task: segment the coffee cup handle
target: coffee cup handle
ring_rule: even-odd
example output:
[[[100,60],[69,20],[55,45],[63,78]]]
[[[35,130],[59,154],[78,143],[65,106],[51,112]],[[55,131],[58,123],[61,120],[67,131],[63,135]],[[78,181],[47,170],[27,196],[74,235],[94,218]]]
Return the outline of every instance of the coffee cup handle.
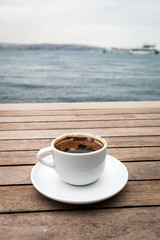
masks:
[[[48,153],[52,153],[53,155],[53,152],[52,147],[45,147],[47,148],[43,148],[38,151],[37,156],[38,161],[42,164],[46,166],[51,168],[55,168],[54,159],[53,160],[53,156],[52,154],[52,158],[48,159],[50,158],[43,158],[43,155]]]

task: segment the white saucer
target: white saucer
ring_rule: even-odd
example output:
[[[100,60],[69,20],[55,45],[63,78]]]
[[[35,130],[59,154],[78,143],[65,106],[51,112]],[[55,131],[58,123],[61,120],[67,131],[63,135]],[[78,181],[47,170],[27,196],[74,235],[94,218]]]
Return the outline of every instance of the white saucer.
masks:
[[[31,180],[35,188],[42,194],[47,197],[61,202],[73,204],[88,204],[93,203],[104,200],[113,196],[122,190],[126,184],[128,180],[128,172],[125,166],[120,161],[113,157],[107,154],[106,161],[106,165],[105,170],[99,179],[95,182],[91,184],[83,186],[76,186],[70,185],[61,180],[55,172],[54,170],[41,164],[42,163],[37,163],[33,168],[31,172]],[[47,158],[51,158],[50,154]]]

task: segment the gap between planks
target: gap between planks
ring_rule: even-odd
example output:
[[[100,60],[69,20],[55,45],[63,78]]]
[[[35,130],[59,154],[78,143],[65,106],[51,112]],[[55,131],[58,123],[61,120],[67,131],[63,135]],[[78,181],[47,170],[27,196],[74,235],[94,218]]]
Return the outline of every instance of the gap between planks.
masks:
[[[41,194],[31,185],[19,185],[17,186],[10,186],[0,187],[1,198],[0,199],[0,212],[15,212],[28,211],[51,210],[62,209],[67,208],[72,209],[77,206],[70,204],[63,204],[45,197]],[[153,206],[160,206],[160,181],[129,181],[122,191],[113,197],[104,201],[98,203],[98,207],[118,207]]]
[[[160,156],[159,151],[160,153],[160,147],[148,147],[150,148],[144,147],[146,148],[143,147],[139,148],[108,148],[107,153],[108,154],[112,156],[113,156],[121,161],[125,162],[125,161],[129,162],[140,161],[156,161],[160,160]],[[0,164],[1,166],[6,165],[17,165],[35,164],[37,161],[37,156],[36,158],[37,152],[38,151],[8,151],[4,152],[0,152]]]
[[[71,133],[79,132],[83,133],[84,132],[90,132],[90,133],[98,135],[105,138],[105,137],[122,136],[130,137],[133,136],[159,136],[160,134],[160,127],[135,127],[133,128],[108,128],[84,129],[73,129],[65,130],[67,129],[49,130],[32,130],[6,131],[1,131],[0,134],[0,140],[11,139],[13,140],[28,139],[51,138],[52,139],[60,135]]]
[[[150,120],[126,120],[98,121],[80,121],[82,122],[77,121],[73,121],[65,122],[65,126],[64,127],[64,122],[58,121],[60,122],[33,122],[23,123],[25,122],[17,123],[0,123],[0,131],[5,131],[5,130],[9,131],[16,130],[49,130],[68,129],[78,129],[83,128],[81,129],[96,128],[118,128],[145,127],[160,127],[160,120],[158,119],[154,119]]]
[[[116,108],[118,109],[87,109],[69,110],[60,109],[62,110],[25,110],[11,111],[5,110],[1,111],[0,109],[0,116],[44,116],[50,116],[55,115],[59,116],[68,115],[76,115],[81,114],[86,115],[108,114],[106,115],[116,114],[116,115],[128,113],[126,114],[139,114],[137,113],[144,114],[148,113],[152,114],[156,113],[160,113],[160,108],[148,108],[134,109],[130,108],[126,109],[120,109]]]
[[[109,149],[110,148],[118,148],[125,147],[125,148],[132,147],[130,148],[137,147],[155,147],[160,146],[160,136],[140,136],[128,137],[114,136],[112,137],[108,137],[104,139],[107,141]],[[31,139],[11,140],[0,140],[0,151],[12,151],[31,150],[37,150],[46,146],[49,146],[51,143],[52,139],[50,138],[42,139],[44,138],[40,138],[38,139]]]
[[[152,162],[154,161],[150,162],[123,162],[123,163],[126,167],[128,169],[129,175],[129,181],[150,180],[160,180],[160,161]],[[1,186],[10,185],[14,185],[21,184],[19,185],[26,184],[31,184],[30,174],[33,167],[33,165],[29,166],[28,165],[24,166],[1,166],[0,169],[0,176],[1,176],[0,180],[0,184]]]
[[[31,239],[51,239],[51,237],[55,236],[56,240],[60,240],[65,238],[66,240],[79,239],[87,240],[106,239],[114,239],[118,240],[131,239],[143,240],[141,239],[150,240],[158,240],[160,235],[159,225],[160,219],[159,213],[160,207],[141,207],[121,209],[91,209],[88,205],[88,209],[82,208],[73,211],[65,210],[61,211],[49,212],[39,212],[21,213],[7,214],[1,215],[1,227],[2,225],[1,235],[6,239],[13,239],[13,236],[18,239],[26,240]],[[9,227],[10,230],[8,232],[8,225]]]
[[[156,119],[160,119],[160,114],[126,114],[114,115],[100,114],[96,115],[92,115],[74,114],[76,115],[60,116],[22,116],[12,117],[14,116],[6,117],[0,117],[0,122],[6,123],[7,122],[48,122],[55,121],[53,122],[60,121],[64,121],[62,122],[71,121],[82,121],[95,120],[99,121],[106,120],[130,120],[128,119],[134,120],[142,119],[141,120],[149,119],[147,120]]]

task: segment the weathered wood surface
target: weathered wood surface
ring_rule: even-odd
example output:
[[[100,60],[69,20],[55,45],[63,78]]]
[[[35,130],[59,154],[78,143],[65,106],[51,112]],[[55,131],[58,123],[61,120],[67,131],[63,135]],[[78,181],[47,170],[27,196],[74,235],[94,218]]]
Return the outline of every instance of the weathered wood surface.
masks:
[[[155,161],[149,162],[124,162],[124,164],[127,168],[129,173],[129,180],[151,180],[155,179],[160,180],[160,161]],[[30,175],[30,173],[33,167],[33,165],[19,166],[3,166],[3,164],[0,168],[0,185],[7,185],[26,184],[31,184]],[[142,167],[143,164],[143,169]]]
[[[87,114],[87,115],[80,114],[77,114],[73,115],[59,115],[37,116],[24,116],[26,117],[21,116],[7,117],[2,117],[0,118],[0,122],[12,123],[27,122],[27,123],[32,122],[46,122],[46,123],[51,122],[55,122],[62,121],[60,122],[77,121],[90,121],[115,120],[130,120],[132,119],[137,120],[144,119],[148,120],[153,119],[160,119],[160,114],[118,114],[114,115],[108,114],[104,115],[100,114],[92,115]]]
[[[1,187],[0,190],[1,199],[0,200],[0,212],[4,213],[9,212],[23,212],[36,211],[53,210],[57,210],[77,208],[77,205],[64,204],[51,200],[42,195],[35,190],[33,186],[29,185],[24,185],[20,186],[18,185],[16,186],[11,186]],[[147,206],[154,206],[152,205],[159,206],[160,204],[160,181],[153,180],[151,181],[129,181],[123,190],[115,196],[100,203],[90,205],[90,208],[97,207],[101,208],[106,207],[108,208],[113,207],[124,207]]]
[[[160,127],[145,127],[125,128],[98,128],[92,129],[94,128],[84,129],[64,129],[65,124],[63,124],[63,129],[43,130],[26,130],[20,131],[22,130],[16,131],[1,131],[0,134],[0,140],[15,139],[31,139],[46,138],[50,138],[52,139],[60,135],[67,134],[65,133],[71,132],[69,133],[80,132],[89,132],[93,134],[99,135],[103,137],[112,136],[139,136],[137,135],[144,136],[159,136],[160,134]]]
[[[155,161],[160,160],[160,147],[152,147],[130,148],[126,148],[122,147],[124,148],[108,148],[107,153],[117,158],[122,161]],[[37,161],[36,154],[39,149],[38,149],[34,151],[26,151],[28,150],[22,151],[4,151],[0,151],[0,163],[2,166],[5,165],[18,165],[35,164]],[[50,140],[47,145],[43,145],[43,147],[46,146],[44,147],[50,146]]]
[[[0,116],[5,117],[3,116],[8,116],[13,117],[20,116],[24,117],[25,116],[62,116],[67,115],[65,116],[72,115],[104,115],[109,114],[107,115],[122,114],[157,114],[159,113],[160,115],[160,107],[154,108],[127,108],[127,109],[123,107],[121,108],[108,108],[100,109],[100,105],[96,110],[96,108],[90,109],[77,109],[67,109],[66,111],[64,107],[64,109],[60,109],[54,110],[54,106],[52,109],[53,110],[45,110],[47,109],[41,110],[43,109],[37,110],[38,109],[32,110],[25,110],[25,106],[23,109],[19,110],[12,110],[7,109],[7,105],[5,110],[3,109],[2,111],[1,107],[2,107],[0,103]],[[86,103],[87,105],[89,104],[87,103]]]
[[[92,128],[115,128],[134,127],[160,127],[160,117],[159,119],[145,120],[126,120],[118,121],[120,120],[110,121],[84,121],[73,121],[65,122],[65,129],[72,129],[87,128],[85,129]],[[6,129],[11,130],[34,130],[39,129],[37,130],[56,129],[62,129],[64,122],[60,121],[56,122],[51,121],[49,122],[42,121],[44,122],[23,122],[20,124],[16,122],[17,123],[0,123],[0,131],[3,130],[5,131]]]
[[[0,214],[0,239],[4,240],[9,239],[70,239],[68,240],[77,239],[99,239],[128,240],[133,239],[158,240],[160,237],[160,230],[159,226],[160,222],[160,101],[153,102],[81,103],[60,103],[38,104],[0,104]],[[57,136],[69,132],[88,132],[97,134],[102,136],[108,141],[108,148],[107,153],[117,158],[123,162],[129,171],[129,180],[125,188],[115,196],[102,202],[94,204],[81,206],[61,203],[51,200],[40,194],[33,186],[30,179],[30,173],[33,166],[37,161],[36,154],[39,149],[50,145],[51,141]]]
[[[108,144],[108,148],[119,148],[126,147],[124,148],[133,147],[156,147],[160,146],[160,136],[141,136],[125,137],[117,136],[119,137],[114,136],[116,137],[106,137],[105,140],[106,140]],[[39,139],[24,139],[18,140],[20,139],[14,140],[15,139],[9,140],[0,140],[0,151],[13,151],[19,150],[17,151],[28,150],[37,150],[46,146],[50,145],[50,144],[53,139],[54,138],[43,139],[45,138],[41,138]]]
[[[139,101],[135,102],[129,101],[131,102],[86,102],[88,103],[83,102],[77,103],[78,102],[72,103],[35,103],[29,104],[31,103],[15,104],[0,104],[0,111],[4,111],[5,110],[9,111],[26,110],[37,110],[35,111],[41,110],[45,110],[43,111],[50,110],[68,110],[86,109],[88,110],[93,109],[141,109],[145,108],[147,109],[160,108],[160,101]]]
[[[0,231],[0,235],[3,236],[3,239],[19,239],[15,237],[20,235],[20,239],[25,240],[31,239],[34,240],[40,239],[42,240],[46,239],[67,240],[95,240],[99,239],[101,240],[105,239],[120,240],[143,240],[141,239],[150,240],[158,240],[160,237],[160,230],[159,226],[160,218],[160,207],[150,207],[146,208],[142,207],[140,208],[121,208],[97,210],[90,209],[86,210],[70,211],[46,212],[13,214],[2,215],[0,220],[3,227]]]

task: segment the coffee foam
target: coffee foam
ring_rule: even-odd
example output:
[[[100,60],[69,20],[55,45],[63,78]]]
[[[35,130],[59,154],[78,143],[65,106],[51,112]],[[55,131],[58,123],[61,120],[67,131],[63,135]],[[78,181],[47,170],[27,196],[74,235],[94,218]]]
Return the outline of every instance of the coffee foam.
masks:
[[[104,145],[101,141],[95,138],[90,137],[78,136],[64,136],[66,137],[62,138],[55,142],[55,148],[59,149],[58,150],[67,152],[68,150],[71,151],[77,149],[81,149],[81,153],[82,152],[88,149],[88,152],[95,151],[101,149]]]

